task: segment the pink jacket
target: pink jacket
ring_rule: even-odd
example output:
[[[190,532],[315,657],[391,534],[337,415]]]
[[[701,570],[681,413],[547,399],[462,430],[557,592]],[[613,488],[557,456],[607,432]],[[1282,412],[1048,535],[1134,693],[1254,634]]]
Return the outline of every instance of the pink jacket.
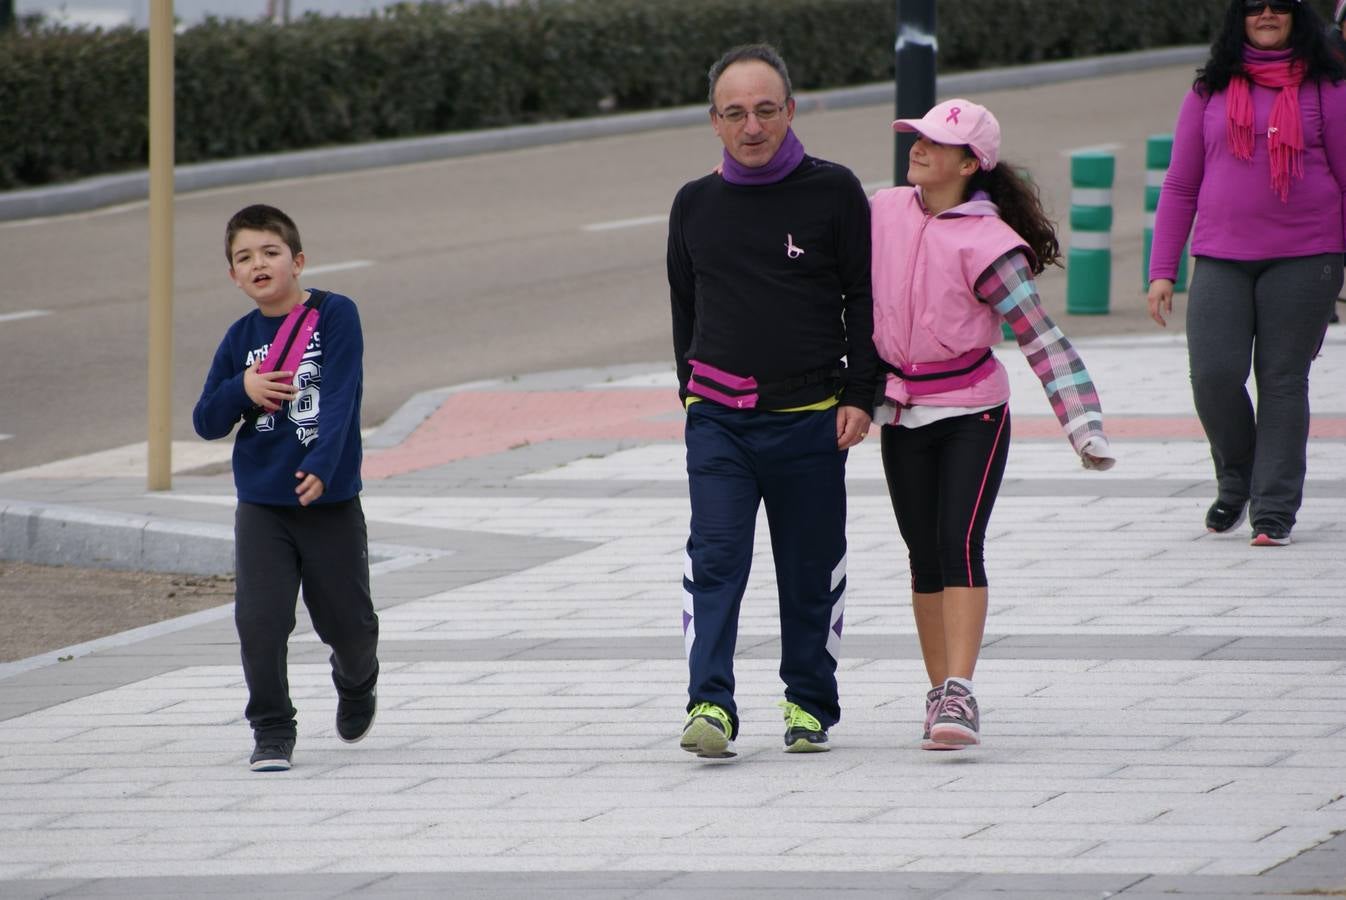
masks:
[[[977,349],[992,347],[1002,340],[1001,315],[974,295],[977,279],[999,258],[1017,247],[1031,253],[1021,237],[1000,219],[994,202],[977,198],[933,217],[926,212],[916,190],[906,186],[879,191],[871,200],[872,256],[872,281],[874,301],[875,345],[881,360],[909,372],[913,366],[951,360]],[[994,360],[995,372],[972,386],[913,397],[902,378],[887,374],[884,396],[902,406],[915,404],[951,407],[983,407],[1005,402],[1010,396],[1009,377],[1000,361]]]

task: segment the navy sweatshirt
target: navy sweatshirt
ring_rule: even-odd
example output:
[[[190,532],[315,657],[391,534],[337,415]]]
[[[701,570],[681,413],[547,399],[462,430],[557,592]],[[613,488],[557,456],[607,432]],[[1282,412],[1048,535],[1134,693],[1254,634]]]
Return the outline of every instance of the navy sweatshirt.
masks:
[[[251,402],[243,389],[243,371],[264,357],[285,317],[267,317],[256,309],[236,321],[228,330],[215,355],[193,415],[194,430],[205,439],[225,438],[242,419],[233,452],[233,473],[239,500],[250,503],[287,506],[298,506],[296,470],[317,476],[325,487],[317,503],[339,502],[356,496],[361,490],[360,470],[362,455],[359,421],[362,392],[363,337],[356,303],[344,295],[330,293],[321,305],[318,324],[307,347],[295,379],[300,394],[274,413],[266,413]]]
[[[790,408],[822,402],[840,388],[840,403],[871,411],[878,382],[877,356],[873,344],[869,204],[862,187],[848,168],[806,155],[798,167],[781,181],[766,185],[734,185],[715,173],[686,184],[675,197],[670,216],[666,270],[671,290],[674,348],[682,397],[686,400],[691,358],[766,385],[835,365],[845,356],[848,367],[841,383],[812,383],[780,396],[775,408]]]

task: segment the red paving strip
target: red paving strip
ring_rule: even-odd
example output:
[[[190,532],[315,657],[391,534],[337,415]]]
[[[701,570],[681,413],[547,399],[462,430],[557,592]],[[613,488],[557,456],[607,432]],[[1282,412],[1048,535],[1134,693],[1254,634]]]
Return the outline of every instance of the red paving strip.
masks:
[[[391,477],[460,460],[476,458],[547,440],[584,439],[629,439],[651,441],[681,440],[683,423],[675,390],[661,388],[539,392],[517,391],[466,391],[452,394],[398,447],[366,452],[362,475],[372,479]]]
[[[462,460],[477,458],[548,440],[623,440],[652,442],[681,441],[684,422],[674,392],[665,388],[556,391],[464,391],[451,395],[397,447],[366,451],[362,473],[366,479],[388,478]],[[1105,424],[1113,440],[1201,440],[1205,438],[1197,419],[1189,416],[1106,416]],[[1065,439],[1058,422],[1051,416],[1018,416],[1013,423],[1013,436],[1025,439]],[[1314,417],[1310,437],[1322,439],[1346,439],[1346,417],[1342,416]]]

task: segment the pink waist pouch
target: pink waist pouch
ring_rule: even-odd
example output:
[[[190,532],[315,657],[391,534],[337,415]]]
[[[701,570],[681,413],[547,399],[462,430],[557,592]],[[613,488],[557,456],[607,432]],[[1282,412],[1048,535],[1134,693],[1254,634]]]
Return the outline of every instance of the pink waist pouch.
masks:
[[[313,334],[316,330],[319,318],[319,307],[326,292],[313,291],[309,301],[292,309],[282,323],[257,371],[262,374],[274,371],[296,371]]]

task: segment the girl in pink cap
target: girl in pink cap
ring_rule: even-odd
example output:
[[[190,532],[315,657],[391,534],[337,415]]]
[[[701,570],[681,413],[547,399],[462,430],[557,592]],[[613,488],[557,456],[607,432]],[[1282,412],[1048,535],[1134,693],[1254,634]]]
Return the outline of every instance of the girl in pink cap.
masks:
[[[1078,354],[1042,308],[1033,277],[1060,260],[1059,243],[1032,184],[999,159],[1000,127],[988,109],[963,98],[938,104],[921,119],[899,119],[892,127],[920,135],[909,153],[908,186],[877,192],[871,203],[875,345],[887,374],[874,419],[881,428],[882,461],[899,529],[908,548],[915,622],[931,687],[927,695],[923,749],[952,750],[979,743],[980,717],[972,682],[988,611],[988,584],[983,559],[985,533],[1007,460],[1010,427],[1008,375],[991,348],[1002,340],[1002,323],[1007,323],[1044,388],[1055,413],[1086,469],[1108,469],[1116,462],[1104,433],[1097,391]]]

